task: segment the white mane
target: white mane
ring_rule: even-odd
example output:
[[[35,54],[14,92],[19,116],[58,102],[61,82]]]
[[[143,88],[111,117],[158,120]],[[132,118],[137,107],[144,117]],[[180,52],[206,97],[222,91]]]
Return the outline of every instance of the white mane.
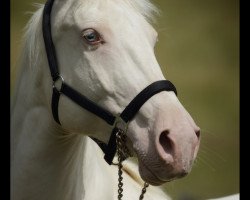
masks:
[[[43,43],[42,36],[42,17],[43,9],[44,5],[40,4],[33,5],[39,9],[33,13],[32,16],[26,25],[24,29],[23,41],[23,47],[24,51],[23,51],[21,56],[22,58],[21,60],[26,63],[31,70],[32,69],[36,66],[38,61],[39,55],[39,53],[42,53],[43,46],[42,41]],[[21,67],[22,65],[24,63],[21,63]],[[27,63],[28,60],[29,62]]]
[[[155,22],[155,17],[158,13],[159,15],[159,10],[155,5],[150,2],[150,0],[124,0],[126,3],[130,4],[140,13],[150,22]]]
[[[121,4],[121,7],[124,3],[128,5],[129,5],[135,9],[136,9],[136,11],[142,15],[150,22],[155,22],[155,16],[159,14],[159,9],[153,4],[152,4],[150,0],[119,0]],[[98,0],[92,1],[94,0],[83,0],[82,4],[90,4],[91,6],[95,6],[94,4],[99,2]],[[103,0],[100,2],[111,1],[118,1],[116,0]]]

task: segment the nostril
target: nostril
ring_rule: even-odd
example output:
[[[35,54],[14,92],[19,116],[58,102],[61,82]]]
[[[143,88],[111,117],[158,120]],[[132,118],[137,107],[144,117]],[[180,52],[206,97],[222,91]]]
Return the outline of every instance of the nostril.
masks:
[[[169,131],[167,130],[165,131],[163,131],[160,136],[159,141],[162,147],[166,153],[173,155],[173,153],[174,145],[172,141],[169,137],[168,134],[169,136]]]
[[[195,133],[198,139],[200,139],[200,130],[196,130],[198,131],[195,131]]]

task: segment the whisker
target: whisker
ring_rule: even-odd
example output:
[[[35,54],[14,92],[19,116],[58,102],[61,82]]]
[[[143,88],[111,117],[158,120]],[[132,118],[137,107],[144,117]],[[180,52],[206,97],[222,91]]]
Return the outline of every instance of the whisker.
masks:
[[[197,162],[197,165],[199,161],[200,162],[204,164],[204,166],[205,166],[209,167],[212,171],[216,171],[215,166],[214,168],[212,163],[211,165],[211,162],[203,157],[200,156],[196,158]]]
[[[200,165],[199,160],[196,158],[193,163],[193,168],[196,168],[197,166],[197,169]]]
[[[219,159],[220,159],[220,161],[226,162],[226,159],[221,155],[217,152],[210,147],[212,146],[207,147],[207,146],[203,144],[202,149],[201,147],[200,151],[206,153],[208,155],[213,155]],[[209,154],[210,153],[212,154]]]
[[[158,33],[165,31],[167,32],[167,28],[165,27],[161,28],[159,28],[157,29]]]
[[[211,135],[217,138],[220,138],[217,136],[219,135],[211,131],[205,129],[201,129],[201,133],[204,134],[204,132],[206,137],[206,134]]]

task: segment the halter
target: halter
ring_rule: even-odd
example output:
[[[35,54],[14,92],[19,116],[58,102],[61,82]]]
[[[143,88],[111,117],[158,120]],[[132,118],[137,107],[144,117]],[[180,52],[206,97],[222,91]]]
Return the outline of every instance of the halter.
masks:
[[[128,124],[134,117],[145,102],[153,96],[158,93],[164,91],[173,91],[177,96],[177,92],[175,86],[171,82],[167,80],[163,80],[157,81],[151,84],[141,91],[128,105],[122,112],[121,114],[113,114],[81,94],[66,83],[61,75],[60,76],[57,60],[56,54],[55,47],[53,43],[51,32],[51,12],[54,0],[48,0],[45,5],[43,13],[43,21],[42,25],[43,35],[47,57],[51,75],[53,82],[53,87],[52,101],[51,106],[54,120],[60,125],[60,122],[58,112],[58,105],[60,97],[62,94],[66,96],[74,102],[86,110],[94,114],[105,121],[108,124],[114,127],[110,136],[108,144],[106,144],[94,138],[92,138],[100,147],[104,153],[104,158],[108,164],[112,164],[113,159],[115,155],[117,149],[116,138],[116,134],[121,128],[120,126],[126,127]],[[57,88],[59,82],[61,86]]]

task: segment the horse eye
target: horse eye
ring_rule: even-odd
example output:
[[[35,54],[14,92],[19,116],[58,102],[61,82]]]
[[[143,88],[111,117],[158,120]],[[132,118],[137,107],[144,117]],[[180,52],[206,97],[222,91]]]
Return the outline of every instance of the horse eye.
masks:
[[[91,29],[86,29],[82,31],[82,36],[88,44],[92,45],[96,45],[104,42],[99,33],[95,30],[90,28]]]

